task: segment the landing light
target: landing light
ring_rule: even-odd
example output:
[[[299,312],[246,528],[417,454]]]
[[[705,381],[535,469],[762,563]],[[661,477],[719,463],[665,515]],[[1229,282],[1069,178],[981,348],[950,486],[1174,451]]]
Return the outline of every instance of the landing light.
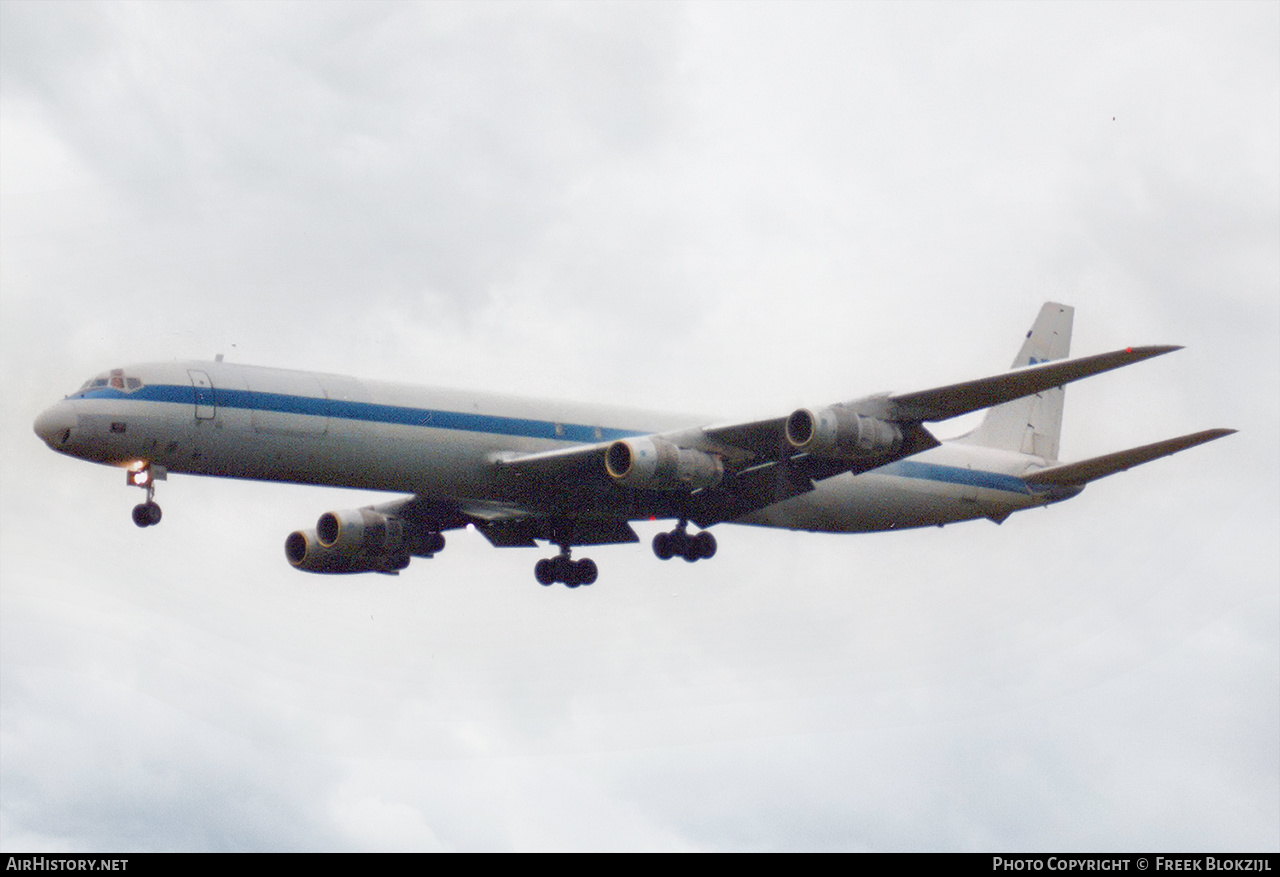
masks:
[[[151,474],[149,468],[141,468],[143,469],[130,470],[127,477],[129,485],[144,487],[151,481]]]

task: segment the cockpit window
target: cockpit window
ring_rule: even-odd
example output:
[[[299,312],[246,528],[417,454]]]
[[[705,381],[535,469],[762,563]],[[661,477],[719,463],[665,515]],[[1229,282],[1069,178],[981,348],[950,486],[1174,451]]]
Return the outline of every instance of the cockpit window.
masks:
[[[91,391],[109,388],[125,392],[132,392],[141,388],[144,384],[138,377],[125,375],[122,369],[114,369],[107,373],[98,375],[84,382],[76,392],[77,396]]]

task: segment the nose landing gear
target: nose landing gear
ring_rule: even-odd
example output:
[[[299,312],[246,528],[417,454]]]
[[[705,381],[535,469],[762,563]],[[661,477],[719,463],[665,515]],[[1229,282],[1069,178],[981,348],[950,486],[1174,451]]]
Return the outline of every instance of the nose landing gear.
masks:
[[[142,467],[128,470],[126,474],[127,484],[146,490],[146,501],[135,506],[132,511],[133,522],[140,528],[156,525],[162,520],[162,509],[154,500],[155,480],[165,480],[166,473],[163,467],[153,464],[147,464]]]

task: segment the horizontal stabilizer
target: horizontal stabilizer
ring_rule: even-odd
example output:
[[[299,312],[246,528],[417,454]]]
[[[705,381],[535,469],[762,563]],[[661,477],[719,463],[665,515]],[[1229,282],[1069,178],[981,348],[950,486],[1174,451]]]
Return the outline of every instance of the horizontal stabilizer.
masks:
[[[888,401],[893,405],[894,419],[901,421],[940,421],[1007,402],[1180,349],[1179,345],[1160,345],[1128,348],[1118,351],[1034,366],[989,377],[919,392],[892,396]]]
[[[1040,484],[1059,486],[1082,486],[1090,482],[1150,461],[1235,433],[1234,429],[1218,428],[1195,433],[1078,462],[1051,467],[1023,476],[1026,482],[1033,485]]]

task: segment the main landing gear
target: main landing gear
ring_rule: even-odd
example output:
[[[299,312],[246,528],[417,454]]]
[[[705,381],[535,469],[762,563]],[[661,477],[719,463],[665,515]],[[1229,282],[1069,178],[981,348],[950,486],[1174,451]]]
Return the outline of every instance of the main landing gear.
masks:
[[[688,521],[682,519],[673,531],[656,534],[652,543],[655,555],[664,561],[679,556],[691,563],[701,559],[708,559],[716,555],[717,545],[715,537],[706,530],[693,534],[688,533]],[[560,554],[555,557],[539,560],[535,566],[535,576],[540,585],[547,586],[559,582],[572,589],[584,585],[591,585],[597,580],[598,568],[594,561],[586,558],[575,561],[571,559],[571,546],[560,543]]]
[[[556,557],[539,560],[535,566],[535,576],[540,585],[547,586],[560,582],[571,588],[576,588],[582,585],[591,585],[596,581],[599,571],[595,562],[587,558],[574,561],[570,559],[570,546],[560,545],[561,553]]]
[[[154,501],[155,481],[164,478],[165,474],[163,468],[149,464],[141,468],[129,470],[126,474],[129,485],[146,489],[146,501],[135,506],[132,512],[133,522],[140,528],[156,525],[161,521],[162,515],[161,507]]]
[[[710,532],[704,530],[691,536],[687,531],[687,521],[682,520],[673,531],[656,534],[652,542],[653,551],[659,559],[668,560],[677,555],[691,563],[701,559],[709,559],[715,555],[717,548],[716,540]]]

